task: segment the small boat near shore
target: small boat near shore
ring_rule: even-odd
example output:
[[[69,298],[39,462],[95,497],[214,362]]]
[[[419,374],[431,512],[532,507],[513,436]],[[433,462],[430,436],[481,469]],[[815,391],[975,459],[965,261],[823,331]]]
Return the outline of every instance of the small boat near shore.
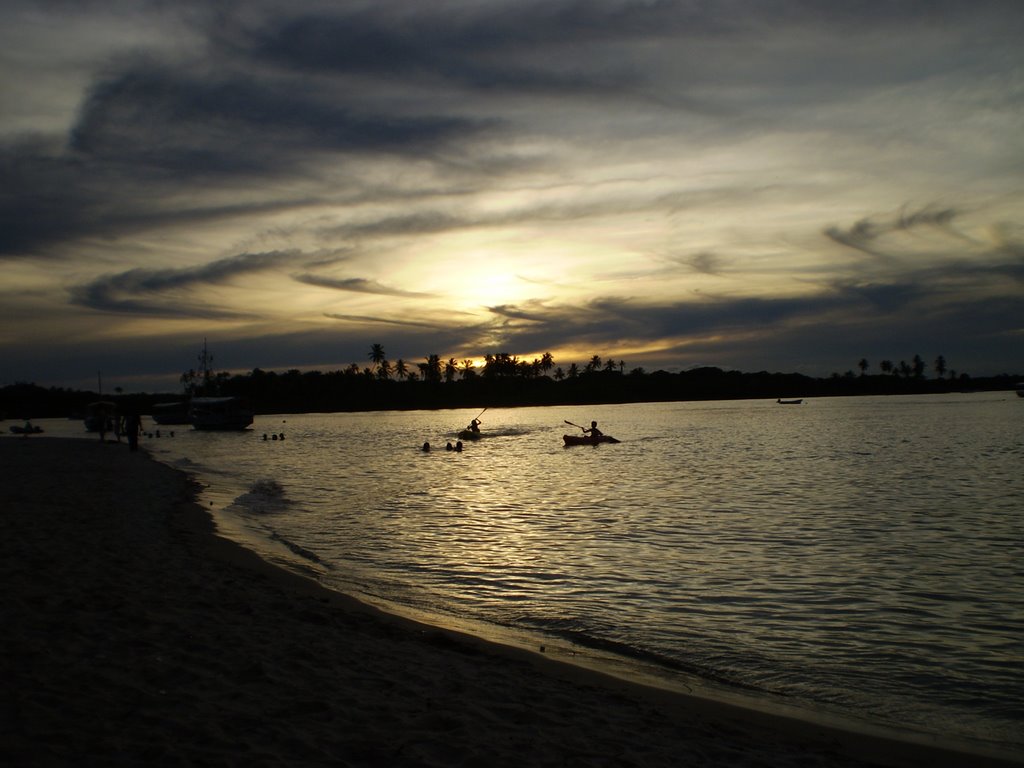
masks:
[[[43,428],[26,422],[23,426],[19,425],[11,426],[9,429],[11,433],[24,435],[33,434],[39,434],[44,432]]]
[[[790,400],[777,399],[777,404],[790,405],[799,405],[803,403],[803,399],[788,399]]]
[[[619,439],[603,434],[595,437],[588,435],[563,435],[563,440],[566,447],[582,445],[596,445],[602,443],[620,443]]]
[[[194,429],[204,431],[239,431],[247,429],[253,422],[254,416],[254,410],[240,397],[195,397],[191,399],[190,414],[191,423]]]
[[[158,403],[153,405],[151,417],[154,422],[161,425],[170,425],[189,424],[191,421],[189,414],[190,407],[188,402],[180,401],[172,402]]]

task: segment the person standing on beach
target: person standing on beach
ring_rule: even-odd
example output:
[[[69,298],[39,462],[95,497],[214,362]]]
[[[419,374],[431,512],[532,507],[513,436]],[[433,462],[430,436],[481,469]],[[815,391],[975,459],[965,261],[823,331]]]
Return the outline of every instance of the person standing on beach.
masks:
[[[125,428],[127,435],[130,452],[137,452],[139,437],[142,430],[141,418],[139,414],[133,411],[126,418],[126,424]]]

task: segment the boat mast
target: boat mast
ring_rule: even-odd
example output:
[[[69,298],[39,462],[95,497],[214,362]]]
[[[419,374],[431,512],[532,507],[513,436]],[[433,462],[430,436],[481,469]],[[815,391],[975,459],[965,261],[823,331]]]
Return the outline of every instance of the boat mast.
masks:
[[[204,345],[201,353],[198,358],[200,366],[200,370],[203,383],[203,394],[208,396],[210,393],[210,384],[212,373],[212,365],[213,357],[209,354],[207,346],[207,340],[204,336]]]

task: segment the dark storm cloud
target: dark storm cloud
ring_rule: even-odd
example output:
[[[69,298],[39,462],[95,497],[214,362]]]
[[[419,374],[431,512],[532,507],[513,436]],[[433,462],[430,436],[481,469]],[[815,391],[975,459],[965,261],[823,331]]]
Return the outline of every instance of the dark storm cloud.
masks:
[[[306,273],[294,275],[292,279],[305,284],[342,291],[401,297],[426,297],[430,294],[407,291],[387,286],[376,281],[363,278],[348,278],[344,279],[332,278]]]
[[[242,254],[196,267],[177,269],[149,269],[139,268],[112,275],[104,275],[86,284],[71,288],[71,303],[105,312],[172,317],[245,317],[251,314],[227,311],[205,305],[199,305],[180,299],[180,291],[208,285],[222,284],[237,276],[270,270],[293,258],[294,254],[271,252],[267,253]]]
[[[485,3],[475,8],[463,8],[438,14],[435,9],[383,4],[350,12],[324,11],[314,14],[302,14],[284,23],[270,23],[241,43],[250,47],[254,57],[302,69],[390,77],[446,80],[478,88],[585,88],[587,79],[558,72],[554,62],[537,58],[547,46],[567,48],[576,42],[613,39],[655,32],[663,35],[667,22],[678,28],[683,19],[666,3],[624,8],[601,2],[580,3],[522,3],[503,7]]]
[[[349,106],[341,93],[325,95],[287,79],[257,78],[223,72],[203,73],[138,57],[118,63],[117,69],[92,86],[65,147],[50,140],[18,138],[0,146],[0,224],[0,257],[32,254],[64,240],[99,233],[110,236],[189,217],[221,218],[272,206],[283,207],[310,202],[304,198],[228,208],[219,203],[206,208],[181,207],[180,193],[198,182],[224,184],[266,182],[285,177],[313,180],[325,153],[341,157],[367,154],[426,157],[443,146],[457,146],[484,130],[486,121],[461,117],[380,113]],[[165,210],[171,200],[174,212]]]
[[[188,175],[226,173],[278,172],[299,153],[315,155],[318,151],[414,153],[462,137],[478,128],[472,121],[448,117],[377,115],[349,108],[342,93],[323,98],[314,89],[289,81],[281,82],[271,78],[257,79],[226,73],[194,74],[143,61],[94,87],[72,136],[72,147],[83,153]]]
[[[1020,15],[1012,12],[1012,1],[993,0],[976,5],[926,0],[880,6],[874,3],[766,2],[721,2],[712,4],[689,1],[627,2],[577,0],[570,2],[484,3],[439,9],[435,6],[381,3],[353,10],[326,7],[310,12],[301,9],[283,21],[276,15],[266,22],[225,33],[224,47],[247,50],[253,59],[307,71],[344,73],[369,78],[446,82],[480,90],[557,90],[583,93],[650,84],[643,67],[620,47],[631,42],[656,52],[659,44],[684,46],[675,53],[686,62],[688,42],[747,41],[749,53],[765,54],[764,42],[791,33],[806,40],[813,35],[874,34],[882,24],[898,40],[899,31],[918,32],[940,18],[960,27],[964,45],[1011,41],[1020,27]],[[733,56],[707,67],[704,48],[685,71],[692,78],[732,80],[741,72],[744,77],[785,78],[790,81],[832,83],[881,78],[916,78],[927,72],[913,48],[905,47],[902,68],[853,66],[842,51],[832,49],[817,68],[765,67],[763,56]],[[1001,15],[1018,23],[991,24]],[[972,28],[985,34],[970,36]]]

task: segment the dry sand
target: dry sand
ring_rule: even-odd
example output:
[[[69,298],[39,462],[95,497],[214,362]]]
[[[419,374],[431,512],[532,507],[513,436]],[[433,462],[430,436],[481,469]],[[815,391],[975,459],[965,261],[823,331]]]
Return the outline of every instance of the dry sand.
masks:
[[[388,616],[264,562],[253,553],[216,536],[209,516],[194,501],[194,488],[186,476],[120,444],[50,438],[3,438],[0,443],[4,482],[0,570],[4,574],[2,630],[3,721],[0,736],[0,764],[15,766],[83,765],[557,766],[728,766],[997,765],[998,761],[837,731],[632,685],[531,654]]]

